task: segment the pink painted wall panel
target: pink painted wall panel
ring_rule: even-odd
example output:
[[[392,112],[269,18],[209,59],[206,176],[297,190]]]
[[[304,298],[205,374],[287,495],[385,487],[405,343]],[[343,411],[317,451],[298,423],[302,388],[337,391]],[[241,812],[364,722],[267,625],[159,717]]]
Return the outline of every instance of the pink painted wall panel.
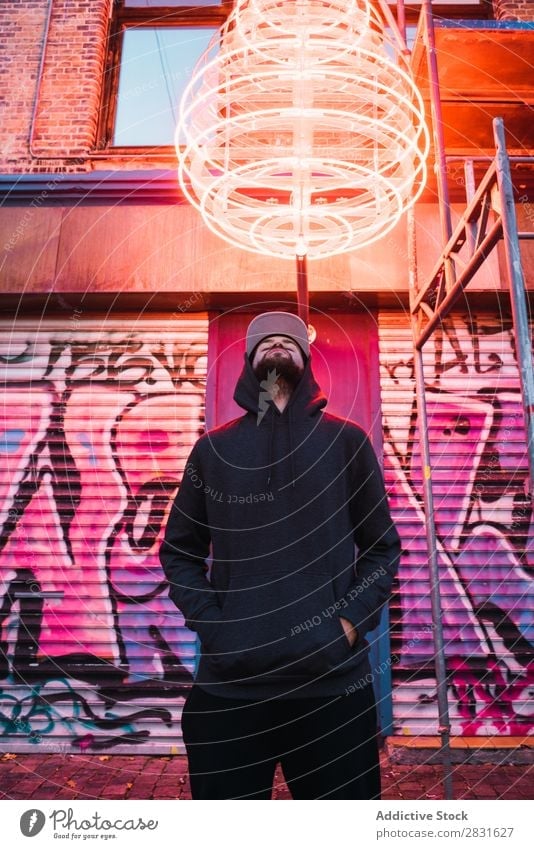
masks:
[[[448,691],[453,733],[460,735],[483,734],[525,735],[531,732],[534,707],[534,527],[527,485],[528,464],[511,317],[482,314],[456,316],[425,345],[425,376],[443,622],[449,680]],[[420,421],[416,411],[411,334],[401,316],[385,313],[380,316],[380,353],[386,471],[392,509],[399,526],[404,551],[392,613],[392,646],[396,660],[393,670],[394,725],[396,733],[437,733],[433,632],[422,495],[422,472],[418,441]]]
[[[77,316],[75,321],[51,323],[47,328],[27,323],[2,334],[0,357],[2,392],[0,436],[0,729],[19,750],[30,749],[46,737],[55,746],[66,745],[68,750],[128,749],[137,743],[167,750],[179,743],[181,700],[192,680],[196,654],[194,637],[183,625],[183,619],[169,599],[158,555],[163,526],[192,444],[203,429],[207,346],[207,317],[152,322],[86,321]]]

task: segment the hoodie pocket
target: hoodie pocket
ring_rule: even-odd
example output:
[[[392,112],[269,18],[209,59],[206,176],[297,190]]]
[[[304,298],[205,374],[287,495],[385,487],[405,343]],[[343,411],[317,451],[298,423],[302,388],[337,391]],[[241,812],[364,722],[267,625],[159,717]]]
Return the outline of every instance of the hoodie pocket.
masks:
[[[307,680],[334,671],[352,657],[353,651],[345,634],[337,612],[332,615],[331,611],[335,601],[332,579],[329,575],[306,571],[292,574],[260,573],[234,574],[231,579],[223,608],[223,617],[210,642],[208,659],[218,675],[227,680],[239,680],[263,677]]]

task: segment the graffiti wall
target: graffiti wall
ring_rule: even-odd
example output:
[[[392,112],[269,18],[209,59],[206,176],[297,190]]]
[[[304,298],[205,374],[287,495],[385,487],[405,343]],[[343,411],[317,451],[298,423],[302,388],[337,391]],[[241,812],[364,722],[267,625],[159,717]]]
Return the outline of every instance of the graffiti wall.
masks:
[[[526,735],[531,733],[534,708],[534,530],[523,419],[511,318],[507,316],[473,314],[451,318],[425,347],[425,374],[443,620],[448,676],[448,693],[454,735]],[[436,734],[437,709],[433,663],[433,635],[422,494],[422,476],[410,330],[404,317],[385,314],[380,317],[381,379],[383,409],[385,470],[391,505],[402,536],[404,553],[392,609],[393,704],[395,733]]]
[[[191,446],[203,428],[207,346],[207,318],[153,322],[105,323],[102,329],[78,318],[59,328],[4,329],[1,342],[0,505],[0,726],[4,747],[24,751],[40,744],[54,750],[128,750],[139,742],[163,752],[178,744],[180,708],[195,667],[195,641],[168,597],[158,557],[160,532]]]
[[[159,538],[190,447],[203,429],[207,358],[207,317],[99,325],[76,318],[62,325],[4,328],[0,343],[1,405],[0,440],[0,733],[4,750],[75,751],[182,751],[179,713],[195,669],[196,641],[169,600],[158,558]],[[526,451],[511,318],[480,314],[455,317],[424,349],[442,598],[453,734],[527,735],[532,729],[534,612],[532,506],[528,492]],[[436,734],[437,714],[433,660],[434,653],[411,338],[405,315],[383,313],[379,322],[385,472],[391,504],[403,541],[404,554],[391,609],[394,733]]]

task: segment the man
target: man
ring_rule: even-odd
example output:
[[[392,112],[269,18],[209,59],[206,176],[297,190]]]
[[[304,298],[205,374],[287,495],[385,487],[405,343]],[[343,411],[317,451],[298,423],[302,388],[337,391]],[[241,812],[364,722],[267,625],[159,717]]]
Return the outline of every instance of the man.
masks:
[[[398,566],[400,544],[387,504],[381,472],[368,438],[356,424],[323,412],[327,401],[313,377],[307,328],[299,318],[287,312],[269,312],[258,316],[248,325],[244,366],[233,397],[246,414],[201,436],[192,450],[169,518],[160,558],[170,585],[170,596],[200,639],[201,655],[196,678],[183,708],[182,727],[188,756],[193,799],[270,799],[274,770],[279,761],[294,799],[380,799],[376,712],[365,634],[377,626]],[[205,563],[212,545],[211,575]]]

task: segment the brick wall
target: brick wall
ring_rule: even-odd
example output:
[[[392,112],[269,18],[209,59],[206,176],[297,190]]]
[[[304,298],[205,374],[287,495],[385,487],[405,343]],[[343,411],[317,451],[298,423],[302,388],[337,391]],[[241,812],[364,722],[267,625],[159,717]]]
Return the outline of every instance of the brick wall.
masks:
[[[80,171],[96,168],[127,168],[146,167],[147,155],[133,151],[122,156],[101,154],[99,160],[89,160],[86,155],[93,149],[96,138],[106,59],[108,24],[113,0],[10,0],[0,4],[0,38],[3,48],[0,58],[0,89],[7,94],[0,121],[0,172],[29,172]],[[494,0],[496,17],[500,19],[534,20],[534,0]],[[175,157],[162,152],[150,156],[150,167],[175,167]],[[39,91],[31,144],[30,139],[33,112],[38,86]],[[39,85],[39,72],[44,49],[43,71]],[[46,32],[48,37],[43,48]]]
[[[0,6],[0,38],[3,48],[0,64],[0,87],[7,93],[0,128],[0,172],[22,172],[64,170],[85,170],[84,157],[94,144],[98,120],[105,63],[109,14],[112,0],[12,0]],[[32,142],[30,146],[30,132],[33,110],[39,84],[39,71],[48,20],[48,31]]]
[[[498,20],[534,21],[534,0],[493,0],[493,5],[495,17]]]

